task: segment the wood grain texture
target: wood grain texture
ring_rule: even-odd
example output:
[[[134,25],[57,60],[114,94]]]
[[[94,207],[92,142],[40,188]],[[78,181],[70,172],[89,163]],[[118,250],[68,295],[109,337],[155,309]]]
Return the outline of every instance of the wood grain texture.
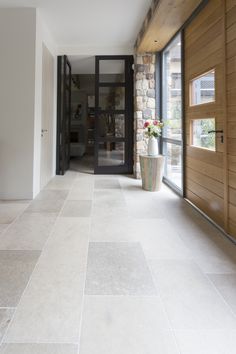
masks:
[[[191,147],[191,122],[193,119],[210,118],[215,118],[217,129],[222,129],[226,119],[224,95],[224,83],[225,79],[224,62],[224,29],[223,0],[210,0],[206,6],[194,19],[185,30],[185,106],[186,138],[187,142],[186,151],[186,194],[188,199],[203,211],[220,226],[226,228],[225,215],[225,176],[224,172],[225,160],[224,156],[225,152],[224,147],[218,136],[216,140],[216,152],[209,151],[204,149]],[[216,94],[215,102],[196,106],[190,106],[189,93],[191,80],[212,69],[215,69],[215,86]]]
[[[164,47],[191,15],[194,11],[200,4],[203,0],[160,0],[149,22],[143,35],[140,39],[137,46],[137,53],[149,52],[153,52],[160,51]]]

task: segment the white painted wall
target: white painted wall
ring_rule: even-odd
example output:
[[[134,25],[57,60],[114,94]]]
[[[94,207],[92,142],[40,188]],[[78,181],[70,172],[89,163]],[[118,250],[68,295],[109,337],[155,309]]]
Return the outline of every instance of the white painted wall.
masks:
[[[34,108],[35,86],[35,59],[36,13],[35,9],[0,9],[0,51],[1,55],[0,76],[0,199],[29,199],[33,197],[33,167],[34,137],[32,133],[34,128]]]
[[[55,89],[53,121],[54,127],[52,134],[54,139],[53,164],[51,172],[51,176],[55,175],[56,123],[56,51],[52,39],[41,18],[39,11],[35,9],[26,8],[12,9],[0,9],[0,50],[1,54],[0,77],[0,199],[31,199],[37,195],[40,190],[40,163],[41,141],[42,73],[42,47],[43,41],[54,57],[55,65]]]
[[[49,160],[53,159],[53,163],[51,167],[51,174],[50,179],[55,175],[56,165],[56,98],[57,86],[56,88],[57,80],[57,76],[56,71],[57,65],[56,48],[54,45],[53,40],[48,30],[45,25],[39,11],[38,9],[36,12],[36,41],[35,64],[35,106],[34,143],[34,156],[33,179],[33,198],[39,193],[40,189],[40,177],[41,173],[40,169],[41,165],[41,144],[42,140],[41,137],[42,105],[42,66],[43,46],[43,42],[54,58],[54,107],[52,119],[53,121],[53,128],[52,135],[53,145],[54,149],[50,152],[51,156],[48,156]]]

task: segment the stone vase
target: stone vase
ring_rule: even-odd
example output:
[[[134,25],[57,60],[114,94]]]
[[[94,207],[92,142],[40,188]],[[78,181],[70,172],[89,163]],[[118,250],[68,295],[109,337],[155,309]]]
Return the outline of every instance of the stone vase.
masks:
[[[147,154],[149,156],[155,156],[159,154],[158,142],[157,138],[156,138],[152,136],[148,138]]]

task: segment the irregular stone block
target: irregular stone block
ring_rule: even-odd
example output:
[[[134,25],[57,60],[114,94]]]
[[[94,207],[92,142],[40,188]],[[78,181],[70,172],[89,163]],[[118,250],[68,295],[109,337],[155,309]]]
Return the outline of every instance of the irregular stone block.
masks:
[[[150,80],[149,83],[149,87],[150,89],[154,89],[155,87],[155,80]]]
[[[143,118],[146,119],[151,119],[152,117],[152,110],[148,108],[144,110],[143,113]]]
[[[146,64],[151,64],[152,62],[152,55],[146,55],[144,56],[143,57],[143,63]]]
[[[153,98],[148,98],[147,104],[147,108],[155,108],[155,99]]]
[[[154,79],[154,74],[148,73],[146,75],[146,79],[150,80]]]
[[[149,89],[147,92],[147,96],[151,98],[155,98],[155,90],[153,89]]]
[[[145,70],[145,66],[142,64],[137,64],[136,66],[136,70],[139,72],[144,72]]]

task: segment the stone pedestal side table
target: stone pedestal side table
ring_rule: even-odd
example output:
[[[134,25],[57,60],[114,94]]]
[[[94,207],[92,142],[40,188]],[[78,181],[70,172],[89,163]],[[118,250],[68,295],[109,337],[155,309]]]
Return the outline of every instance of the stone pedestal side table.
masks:
[[[164,164],[164,156],[162,155],[151,156],[147,155],[140,155],[140,163],[141,171],[142,183],[142,187],[144,190],[151,191],[159,191],[161,187],[162,183],[163,172]]]

